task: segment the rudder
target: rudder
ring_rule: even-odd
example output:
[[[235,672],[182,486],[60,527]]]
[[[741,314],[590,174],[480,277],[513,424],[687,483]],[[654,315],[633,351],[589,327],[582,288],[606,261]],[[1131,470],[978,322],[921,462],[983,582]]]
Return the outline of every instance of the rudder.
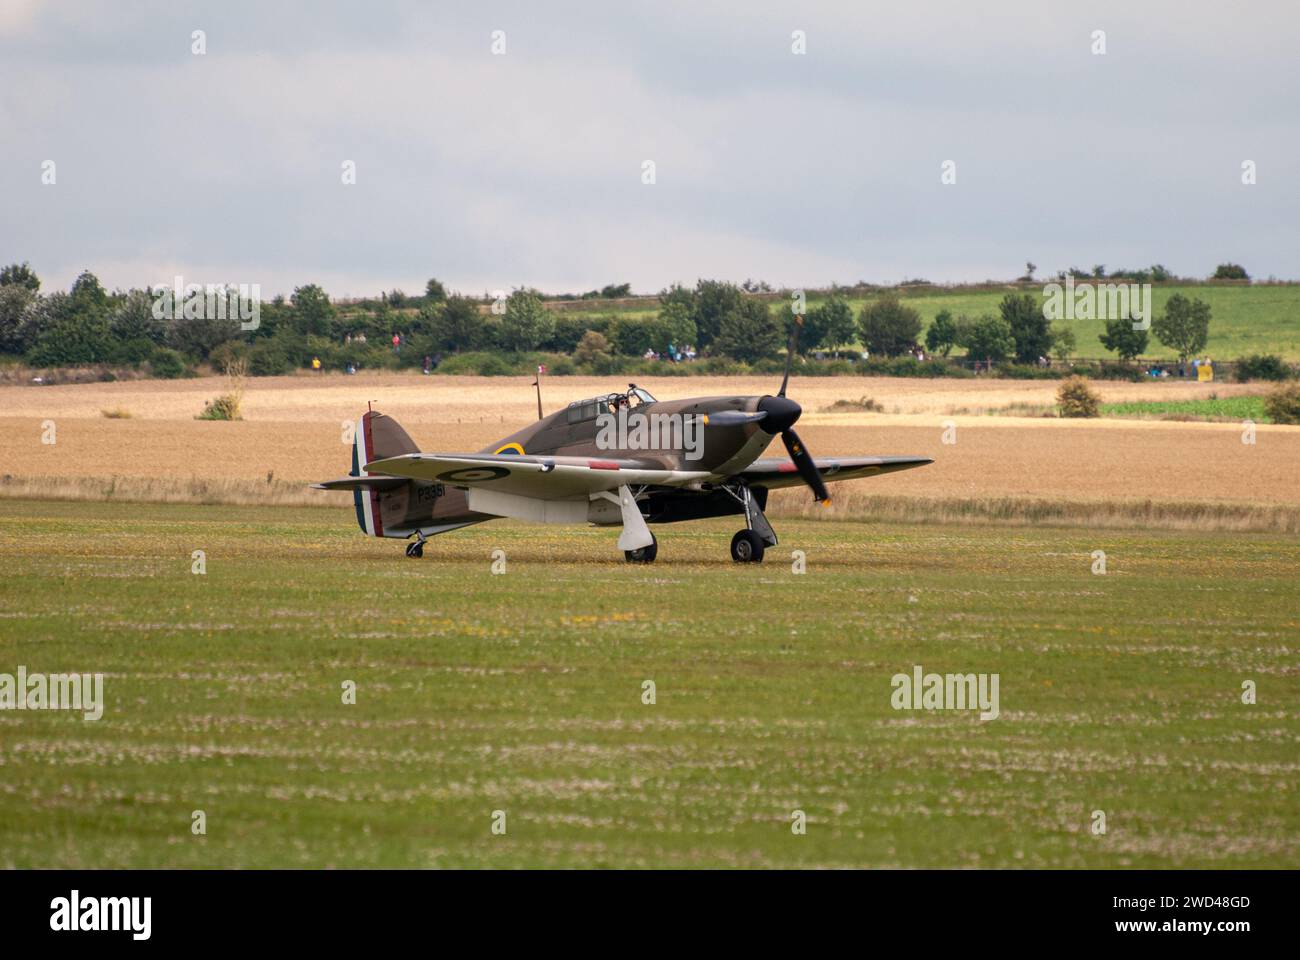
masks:
[[[367,411],[356,423],[353,447],[351,476],[359,477],[368,476],[364,466],[372,461],[419,451],[418,447],[396,420],[376,411]],[[379,500],[380,492],[373,488],[364,489],[358,488],[353,491],[358,525],[367,535],[379,537],[384,536]]]

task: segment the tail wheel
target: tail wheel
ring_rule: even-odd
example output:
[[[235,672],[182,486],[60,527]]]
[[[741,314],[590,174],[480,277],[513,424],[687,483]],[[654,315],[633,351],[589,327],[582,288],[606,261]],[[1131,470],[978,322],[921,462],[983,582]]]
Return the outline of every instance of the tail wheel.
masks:
[[[657,554],[657,539],[654,538],[652,533],[652,542],[649,546],[635,549],[624,551],[626,561],[630,563],[649,563],[654,562]]]
[[[420,559],[423,555],[424,541],[416,541],[407,545],[406,550],[406,555],[411,558]]]
[[[751,530],[745,529],[736,533],[731,543],[731,555],[734,561],[740,563],[758,563],[762,561],[765,548],[765,544],[758,534]]]

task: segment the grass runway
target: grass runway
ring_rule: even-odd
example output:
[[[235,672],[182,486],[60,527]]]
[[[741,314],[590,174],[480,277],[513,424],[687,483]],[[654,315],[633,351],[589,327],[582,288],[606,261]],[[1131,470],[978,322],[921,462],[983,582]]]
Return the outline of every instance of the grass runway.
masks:
[[[0,710],[0,867],[578,867],[1300,866],[1300,539],[1286,535],[781,521],[781,544],[760,567],[735,567],[726,553],[735,520],[658,527],[659,562],[647,568],[623,564],[614,531],[491,523],[434,539],[420,562],[404,558],[400,542],[366,540],[343,509],[0,501],[0,672],[104,672],[106,711],[97,723],[70,712]],[[927,671],[1000,674],[1000,717],[982,723],[973,711],[894,711],[890,678],[919,664]],[[205,811],[207,835],[191,834],[192,811]],[[206,575],[191,574],[193,550],[206,551]],[[1257,683],[1258,703],[1241,703],[1242,681]],[[491,574],[492,550],[505,550],[506,573]],[[793,549],[806,551],[807,573],[791,572]],[[792,834],[792,811],[806,812],[807,834]],[[1093,810],[1106,811],[1106,834],[1092,834]],[[1094,550],[1106,551],[1106,575],[1092,573]],[[643,680],[655,681],[656,703],[642,704]],[[343,682],[356,682],[356,705],[342,703]],[[491,832],[496,810],[505,811],[506,834]]]

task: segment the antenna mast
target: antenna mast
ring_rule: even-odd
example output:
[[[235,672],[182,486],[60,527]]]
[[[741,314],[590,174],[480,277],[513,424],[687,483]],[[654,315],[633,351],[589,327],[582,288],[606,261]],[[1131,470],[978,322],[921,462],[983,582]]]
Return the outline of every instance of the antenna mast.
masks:
[[[540,388],[541,375],[545,372],[545,366],[539,364],[537,368],[537,375],[533,384],[536,389],[538,418],[540,421],[543,417],[541,395]]]

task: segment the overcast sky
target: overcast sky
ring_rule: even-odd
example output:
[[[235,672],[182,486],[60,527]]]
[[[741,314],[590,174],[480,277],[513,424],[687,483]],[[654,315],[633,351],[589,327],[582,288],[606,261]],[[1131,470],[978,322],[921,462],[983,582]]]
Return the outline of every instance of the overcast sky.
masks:
[[[1166,265],[1182,275],[1205,276],[1222,260],[1241,262],[1256,276],[1300,277],[1300,4],[1277,2],[954,2],[520,3],[104,2],[0,0],[0,262],[29,260],[51,290],[88,267],[110,288],[168,281],[261,283],[264,296],[316,281],[337,297],[398,288],[417,294],[431,275],[468,294],[529,284],[554,293],[629,281],[643,293],[703,276],[798,286],[919,278],[956,282],[1016,276],[1029,258],[1045,273],[1066,267]],[[206,32],[206,55],[192,54],[193,30]],[[1257,184],[1242,185],[1244,160],[1256,163]],[[1093,54],[1093,30],[1105,30],[1106,55]],[[956,163],[956,184],[940,183],[945,160]],[[794,30],[806,33],[806,55],[791,52]],[[44,161],[55,161],[55,184],[41,184]],[[343,162],[355,162],[356,184],[342,184]],[[642,183],[645,160],[655,162],[655,184]],[[496,30],[505,32],[505,54],[491,52]]]

